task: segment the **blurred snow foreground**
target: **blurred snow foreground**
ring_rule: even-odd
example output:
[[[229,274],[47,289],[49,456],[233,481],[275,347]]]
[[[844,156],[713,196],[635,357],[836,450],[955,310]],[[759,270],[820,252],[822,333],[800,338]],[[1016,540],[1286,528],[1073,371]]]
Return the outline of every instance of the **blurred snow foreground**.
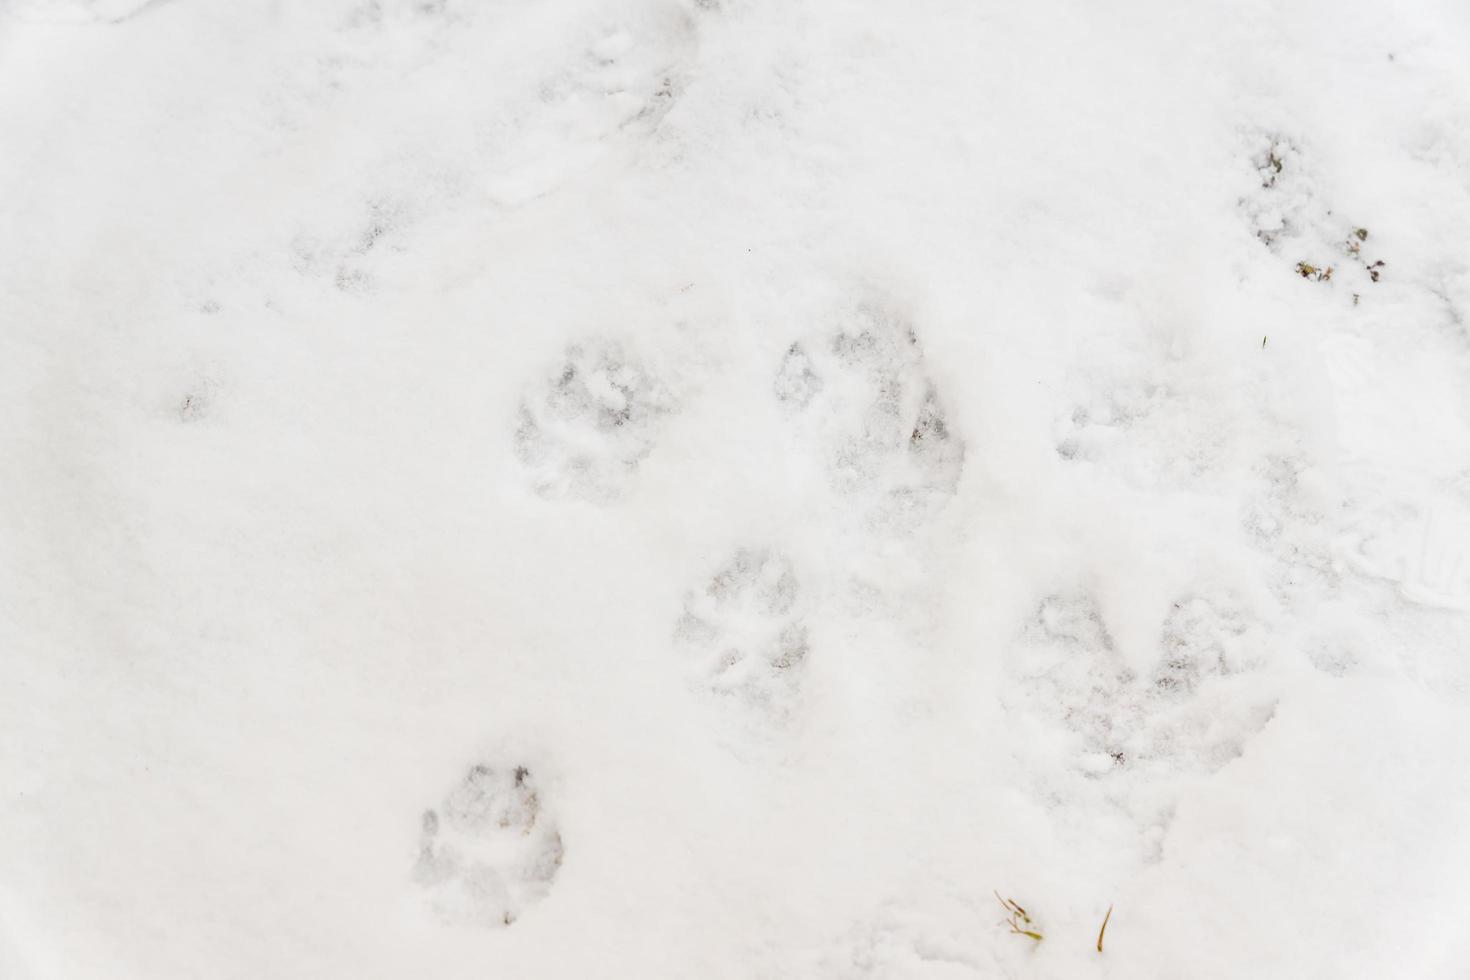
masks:
[[[0,5],[0,473],[0,978],[231,978],[1463,978],[1470,965],[1470,9],[1456,0],[1400,4],[783,0],[14,0]]]

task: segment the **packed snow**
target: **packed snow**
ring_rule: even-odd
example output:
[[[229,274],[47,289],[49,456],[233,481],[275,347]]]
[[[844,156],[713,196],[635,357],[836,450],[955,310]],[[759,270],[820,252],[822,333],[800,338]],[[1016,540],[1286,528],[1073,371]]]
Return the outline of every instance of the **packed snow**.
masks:
[[[1470,5],[1454,0],[1397,3],[907,0],[4,0],[0,19],[0,974],[4,980],[807,978],[1464,978],[1470,967]]]

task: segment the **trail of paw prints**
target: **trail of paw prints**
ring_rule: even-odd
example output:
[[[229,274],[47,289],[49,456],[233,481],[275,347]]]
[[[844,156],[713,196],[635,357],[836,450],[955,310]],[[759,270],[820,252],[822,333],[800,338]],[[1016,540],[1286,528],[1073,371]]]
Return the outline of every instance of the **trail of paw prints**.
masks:
[[[523,766],[493,767],[483,764],[472,767],[459,785],[450,792],[440,807],[423,813],[419,856],[412,875],[435,914],[447,924],[497,928],[513,924],[525,909],[544,898],[552,886],[562,862],[563,846],[555,821],[546,814],[531,773]]]
[[[964,465],[965,443],[950,425],[942,395],[928,371],[920,341],[912,325],[897,309],[877,301],[864,301],[847,312],[840,330],[809,343],[794,342],[788,349],[774,379],[774,392],[782,407],[797,420],[836,493],[857,499],[872,525],[893,530],[910,529],[938,511],[955,492]]]
[[[1038,791],[1048,798],[1075,792],[1079,785],[1095,784],[1095,791],[1130,810],[1141,825],[1167,824],[1175,780],[1214,772],[1240,755],[1251,738],[1263,728],[1274,711],[1275,697],[1256,680],[1260,631],[1242,604],[1226,593],[1187,594],[1175,601],[1162,619],[1157,647],[1146,670],[1134,670],[1118,649],[1097,603],[1084,592],[1047,596],[1021,634],[1021,660],[1003,699],[1008,711],[1068,733],[1071,775],[1055,775],[1053,766],[1027,765],[1038,774]],[[1070,785],[1064,790],[1055,785],[1059,779]]]
[[[699,589],[686,594],[683,613],[675,627],[675,642],[686,661],[690,686],[738,701],[748,707],[780,718],[796,704],[810,649],[800,585],[790,558],[770,549],[740,549]]]
[[[610,502],[626,493],[644,459],[654,450],[665,416],[673,409],[673,398],[660,379],[615,343],[602,339],[569,347],[555,372],[530,388],[522,399],[514,441],[514,453],[526,470],[535,491],[546,498]]]

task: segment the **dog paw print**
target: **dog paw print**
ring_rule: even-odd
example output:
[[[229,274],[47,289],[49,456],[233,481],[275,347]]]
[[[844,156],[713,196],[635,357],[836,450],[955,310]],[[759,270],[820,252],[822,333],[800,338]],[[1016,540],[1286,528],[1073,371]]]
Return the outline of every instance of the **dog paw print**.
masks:
[[[1153,772],[1211,771],[1234,757],[1270,715],[1271,699],[1254,695],[1251,684],[1231,684],[1251,668],[1251,634],[1246,613],[1226,597],[1187,596],[1173,604],[1162,624],[1160,656],[1152,672],[1134,672],[1118,651],[1097,604],[1086,594],[1065,594],[1043,600],[1032,623],[1023,633],[1030,668],[1025,683],[1032,711],[1058,718],[1078,739],[1080,769],[1092,778],[1116,770],[1142,769]]]
[[[1130,814],[1137,826],[1163,826],[1189,786],[1241,755],[1249,741],[1268,723],[1275,707],[1275,691],[1264,673],[1253,671],[1255,634],[1245,613],[1223,596],[1188,596],[1171,605],[1161,624],[1159,649],[1128,649],[1113,633],[1099,604],[1083,591],[1048,596],[1018,633],[1014,662],[1001,696],[1010,727],[1021,733],[1044,733],[1045,737],[1023,736],[1013,746],[1038,798],[1048,803],[1080,795]],[[1139,838],[1132,832],[1118,839],[1118,847],[1141,846],[1140,857],[1159,860],[1158,837]]]
[[[512,925],[525,909],[546,896],[560,868],[564,849],[555,822],[546,815],[532,774],[524,767],[494,767],[476,764],[439,807],[423,813],[419,853],[413,876],[435,913],[448,924],[499,927]]]
[[[1164,695],[1183,697],[1194,693],[1206,679],[1231,673],[1242,665],[1242,655],[1237,642],[1248,631],[1244,614],[1227,600],[1188,595],[1173,603],[1165,619],[1161,632],[1162,657],[1152,679],[1157,692]]]
[[[786,352],[774,384],[775,395],[782,406],[794,410],[804,409],[821,390],[823,385],[821,378],[817,375],[812,358],[799,343],[793,343]]]
[[[522,401],[515,437],[515,455],[526,468],[536,492],[551,499],[572,498],[603,502],[618,498],[627,490],[643,460],[654,450],[664,418],[672,408],[672,397],[658,378],[616,344],[604,341],[571,346],[556,372],[531,390]]]
[[[550,47],[505,43],[506,79],[522,78],[523,84],[508,84],[497,98],[497,121],[484,140],[487,184],[491,198],[503,206],[516,207],[548,193],[580,173],[588,172],[603,156],[618,147],[657,147],[665,119],[675,110],[687,87],[701,38],[695,16],[681,2],[655,1],[605,9],[603,17],[588,20],[572,8],[548,12],[516,5],[507,6],[504,37],[515,37],[515,19],[534,9],[538,28],[547,16],[560,20],[559,29],[540,37],[565,38],[572,43]]]
[[[801,614],[801,589],[791,561],[779,552],[762,549],[740,549],[714,575],[704,588],[685,597],[684,611],[675,628],[675,640],[689,658],[691,681],[696,685],[777,712],[792,706],[810,649],[807,628]]]
[[[1066,460],[1103,461],[1126,443],[1128,433],[1135,428],[1145,428],[1154,414],[1166,409],[1170,399],[1170,392],[1156,385],[1120,383],[1082,404],[1075,404],[1063,419],[1059,416],[1056,427],[1056,450],[1059,457]]]
[[[1025,656],[1021,690],[1032,706],[1024,709],[1055,718],[1076,735],[1085,769],[1094,775],[1127,764],[1134,754],[1133,740],[1139,723],[1133,673],[1119,655],[1096,601],[1085,593],[1066,593],[1045,597],[1022,633]]]
[[[832,488],[839,493],[868,501],[867,510],[877,523],[908,527],[936,509],[955,492],[964,463],[965,443],[951,427],[942,395],[927,368],[921,344],[912,326],[899,312],[880,302],[863,302],[848,312],[840,329],[817,344],[794,343],[786,352],[774,381],[775,393],[782,406],[795,416],[807,439],[822,458]]]
[[[1275,697],[1258,675],[1263,635],[1245,606],[1227,592],[1186,595],[1171,604],[1160,629],[1161,654],[1144,703],[1147,733],[1146,757],[1158,765],[1178,770],[1211,772],[1240,755],[1246,743],[1264,726],[1274,711]]]
[[[1104,623],[1099,607],[1090,596],[1074,594],[1059,594],[1046,597],[1038,608],[1031,631],[1052,642],[1074,650],[1112,651],[1113,641]]]

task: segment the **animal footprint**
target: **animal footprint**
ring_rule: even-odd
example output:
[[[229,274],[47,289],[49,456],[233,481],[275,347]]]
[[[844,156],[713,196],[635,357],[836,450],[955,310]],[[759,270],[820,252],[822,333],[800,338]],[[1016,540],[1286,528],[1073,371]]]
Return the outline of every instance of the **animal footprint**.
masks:
[[[692,683],[776,712],[787,710],[795,699],[809,649],[807,628],[800,614],[800,587],[789,558],[769,550],[741,549],[717,572],[703,590],[686,596],[683,613],[675,628],[675,639],[689,657]]]
[[[437,810],[430,809],[423,814],[419,857],[413,873],[433,910],[447,923],[498,927],[511,925],[526,907],[545,897],[559,869],[564,851],[556,824],[546,816],[531,773],[524,767],[496,768],[476,764]]]
[[[593,165],[621,141],[650,141],[683,95],[700,40],[695,18],[682,4],[658,0],[622,10],[626,17],[604,22],[601,26],[565,24],[565,33],[581,41],[575,48],[543,51],[533,63],[527,55],[525,75],[536,80],[528,88],[510,91],[487,149],[490,193],[499,203],[515,206],[545,194]]]
[[[1272,707],[1268,700],[1242,694],[1250,688],[1228,683],[1250,664],[1244,646],[1249,632],[1245,613],[1226,598],[1188,597],[1174,603],[1161,628],[1161,656],[1152,675],[1137,676],[1122,658],[1095,602],[1087,595],[1072,594],[1047,597],[1024,634],[1030,664],[1023,694],[1031,700],[1027,711],[1056,717],[1077,736],[1081,769],[1093,776],[1117,769],[1212,771],[1238,755],[1246,740],[1264,724]]]
[[[786,353],[776,379],[774,387],[778,400],[785,406],[796,409],[804,409],[822,388],[822,380],[815,372],[812,359],[799,343],[793,343]]]
[[[942,505],[956,489],[964,463],[965,443],[951,430],[942,397],[927,370],[918,337],[909,323],[895,310],[876,302],[863,302],[850,312],[843,329],[811,348],[797,342],[788,349],[774,381],[775,396],[787,411],[798,417],[807,437],[821,455],[831,486],[839,493],[867,500],[873,523],[901,528],[911,526]]]
[[[1132,740],[1138,725],[1138,704],[1132,690],[1134,676],[1115,649],[1113,640],[1093,598],[1084,594],[1059,594],[1044,598],[1025,633],[1031,657],[1025,689],[1031,698],[1041,700],[1037,707],[1058,719],[1077,736],[1085,757],[1101,769],[1122,764],[1133,755]]]
[[[1113,642],[1102,619],[1101,612],[1092,598],[1084,595],[1052,595],[1043,600],[1038,609],[1033,628],[1049,640],[1078,650],[1109,651],[1113,650]]]
[[[1175,602],[1165,620],[1162,630],[1163,656],[1153,678],[1154,687],[1161,694],[1179,697],[1191,695],[1208,679],[1230,673],[1239,666],[1240,658],[1235,642],[1247,629],[1243,614],[1224,600],[1213,600],[1198,596],[1189,596]]]
[[[654,449],[664,416],[672,409],[672,397],[659,380],[612,342],[600,341],[570,347],[559,370],[523,398],[515,440],[515,455],[528,468],[535,491],[548,498],[573,498],[604,502],[623,495],[641,463]]]

